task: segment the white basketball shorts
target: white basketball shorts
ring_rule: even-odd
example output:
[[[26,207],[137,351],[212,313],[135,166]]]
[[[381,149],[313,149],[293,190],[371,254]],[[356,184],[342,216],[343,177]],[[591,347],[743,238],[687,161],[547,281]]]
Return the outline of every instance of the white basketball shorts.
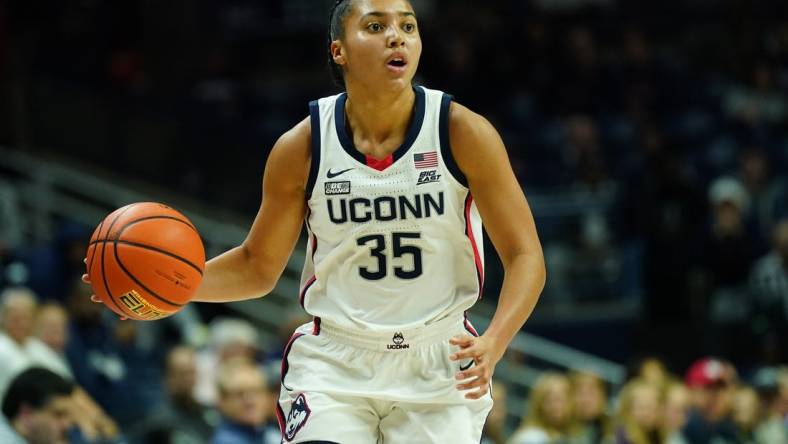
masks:
[[[484,423],[492,405],[491,394],[476,400],[464,399],[464,393],[456,389],[455,373],[474,365],[473,361],[451,361],[448,356],[460,348],[449,344],[449,339],[456,334],[477,334],[469,322],[460,314],[425,327],[408,331],[375,332],[351,331],[317,319],[298,328],[285,348],[281,371],[282,379],[277,415],[285,443],[301,443],[313,441],[346,444],[451,443],[479,443]]]

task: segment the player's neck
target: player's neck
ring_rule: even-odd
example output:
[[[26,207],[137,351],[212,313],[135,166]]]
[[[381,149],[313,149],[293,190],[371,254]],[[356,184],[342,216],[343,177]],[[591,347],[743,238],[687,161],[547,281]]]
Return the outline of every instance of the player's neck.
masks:
[[[411,119],[415,98],[415,94],[412,88],[408,88],[394,93],[386,92],[373,92],[367,89],[359,88],[348,89],[348,97],[345,110],[350,131],[358,149],[367,154],[377,157],[394,150],[401,142],[404,137]],[[364,149],[371,146],[379,148],[372,150]],[[380,148],[386,152],[381,154]]]

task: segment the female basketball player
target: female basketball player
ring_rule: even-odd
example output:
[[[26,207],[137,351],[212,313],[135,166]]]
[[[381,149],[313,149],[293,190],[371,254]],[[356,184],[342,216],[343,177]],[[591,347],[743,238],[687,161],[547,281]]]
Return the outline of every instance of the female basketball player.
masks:
[[[492,402],[488,389],[496,363],[532,311],[545,281],[544,262],[532,215],[511,168],[502,140],[489,122],[440,92],[412,85],[422,48],[416,16],[408,0],[339,0],[330,17],[330,62],[342,77],[347,92],[310,103],[310,116],[279,138],[270,154],[263,178],[263,196],[260,210],[243,244],[209,261],[195,301],[220,302],[254,298],[272,291],[284,268],[305,222],[309,239],[299,301],[315,321],[299,328],[285,348],[278,415],[286,442],[387,443],[477,443]],[[481,218],[506,270],[496,314],[485,334],[478,336],[463,315],[481,295],[483,277]]]

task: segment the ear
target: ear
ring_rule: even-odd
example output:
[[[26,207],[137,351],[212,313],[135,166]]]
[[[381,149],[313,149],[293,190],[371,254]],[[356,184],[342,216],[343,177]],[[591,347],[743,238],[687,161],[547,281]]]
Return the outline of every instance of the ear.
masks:
[[[340,66],[346,64],[345,54],[344,53],[344,49],[340,40],[335,40],[331,42],[330,48],[330,52],[332,56],[334,63]]]
[[[17,412],[17,417],[26,417],[30,415],[34,410],[30,405],[26,403],[22,403],[19,407],[18,414]]]
[[[19,408],[16,416],[13,420],[13,425],[26,432],[31,416],[34,411],[32,407],[26,403],[22,403]]]

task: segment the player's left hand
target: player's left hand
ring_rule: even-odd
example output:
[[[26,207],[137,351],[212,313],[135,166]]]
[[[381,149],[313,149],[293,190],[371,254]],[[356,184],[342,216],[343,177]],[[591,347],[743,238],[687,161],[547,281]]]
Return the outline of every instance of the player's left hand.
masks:
[[[457,373],[454,377],[459,381],[464,381],[456,386],[458,390],[467,391],[464,398],[471,399],[478,399],[488,393],[491,379],[496,365],[505,352],[505,348],[492,338],[483,335],[478,337],[467,335],[457,335],[449,340],[451,345],[459,346],[461,350],[451,355],[450,360],[455,361],[473,359],[475,363],[471,368]]]

